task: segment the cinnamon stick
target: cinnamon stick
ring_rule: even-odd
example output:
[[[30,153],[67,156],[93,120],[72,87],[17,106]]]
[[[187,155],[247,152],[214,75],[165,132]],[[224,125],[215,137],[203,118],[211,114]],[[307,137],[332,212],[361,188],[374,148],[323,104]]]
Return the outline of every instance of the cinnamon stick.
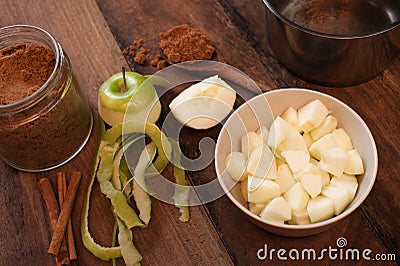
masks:
[[[68,247],[69,257],[70,260],[75,260],[77,259],[77,255],[75,246],[74,237],[72,226],[71,218],[69,218],[67,226],[67,230],[66,237]],[[57,172],[58,182],[59,203],[61,207],[62,206],[65,196],[66,198],[67,188],[67,183],[65,173],[59,172],[58,174]]]
[[[79,186],[81,178],[81,173],[78,171],[74,171],[72,174],[71,179],[69,184],[64,202],[61,208],[60,214],[58,217],[56,225],[50,244],[48,251],[49,254],[57,255],[60,249],[61,244],[67,227],[68,222],[73,206],[75,199]]]
[[[55,195],[51,184],[48,178],[43,178],[39,180],[38,185],[45,203],[48,213],[53,233],[56,227],[57,221],[59,214],[59,209]],[[70,262],[68,252],[66,241],[62,241],[61,245],[60,250],[56,255],[56,261],[57,265],[69,265]]]

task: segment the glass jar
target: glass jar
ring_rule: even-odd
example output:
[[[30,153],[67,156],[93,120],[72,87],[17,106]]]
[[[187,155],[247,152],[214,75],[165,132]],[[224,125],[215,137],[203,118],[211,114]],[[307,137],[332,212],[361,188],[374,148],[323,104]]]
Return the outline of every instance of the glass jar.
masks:
[[[49,170],[57,167],[72,159],[85,145],[90,135],[93,122],[92,114],[90,108],[73,79],[70,61],[60,45],[48,32],[37,27],[26,25],[16,25],[0,28],[0,50],[7,49],[12,50],[14,46],[22,46],[33,45],[46,48],[53,53],[55,57],[53,69],[47,80],[35,91],[23,98],[11,103],[0,103],[0,156],[6,163],[15,168],[23,171],[34,172]],[[21,88],[11,82],[7,91],[16,91]],[[4,72],[0,72],[0,79],[4,77]],[[18,71],[25,71],[23,68]]]

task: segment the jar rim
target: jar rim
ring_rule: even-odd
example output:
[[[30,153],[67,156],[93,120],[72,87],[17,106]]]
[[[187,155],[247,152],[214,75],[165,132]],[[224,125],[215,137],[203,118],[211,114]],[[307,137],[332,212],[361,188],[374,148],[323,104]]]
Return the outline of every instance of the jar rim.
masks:
[[[39,101],[49,93],[49,90],[47,93],[45,89],[49,88],[49,84],[55,79],[57,74],[57,70],[60,64],[60,59],[63,52],[60,46],[54,37],[47,31],[39,27],[31,25],[20,24],[16,25],[6,26],[0,28],[0,38],[11,33],[13,34],[9,36],[19,36],[24,33],[28,32],[33,33],[33,32],[38,33],[42,35],[41,42],[43,38],[47,38],[51,46],[54,50],[55,54],[55,64],[53,70],[51,74],[46,81],[38,90],[26,97],[10,104],[0,105],[0,112],[3,111],[14,111],[24,109]]]

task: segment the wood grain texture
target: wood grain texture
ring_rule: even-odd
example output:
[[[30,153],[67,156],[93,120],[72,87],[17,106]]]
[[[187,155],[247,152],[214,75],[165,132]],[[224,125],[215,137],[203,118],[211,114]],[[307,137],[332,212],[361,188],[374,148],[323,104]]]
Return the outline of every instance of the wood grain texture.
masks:
[[[290,76],[279,74],[277,87],[289,87],[293,86],[310,88],[322,91],[340,99],[360,114],[367,124],[375,139],[378,150],[379,164],[377,180],[371,193],[361,208],[368,221],[389,251],[397,254],[398,259],[400,255],[400,232],[398,228],[399,220],[400,202],[397,190],[400,184],[399,174],[400,168],[400,138],[397,133],[400,129],[398,118],[400,114],[400,58],[397,58],[388,69],[370,81],[360,85],[344,88],[329,88],[316,85],[297,78],[294,82]],[[220,0],[231,17],[236,18],[238,28],[248,28],[253,29],[247,33],[249,40],[256,40],[256,43],[261,43],[257,50],[261,58],[265,55],[269,59],[271,52],[265,34],[261,29],[265,30],[264,22],[257,18],[262,16],[262,3],[252,4],[248,1],[232,0],[233,1]],[[276,71],[271,71],[277,74],[282,72]],[[268,67],[274,67],[275,63]]]
[[[99,0],[98,4],[121,47],[126,47],[133,43],[133,41],[142,38],[146,41],[144,46],[151,50],[152,55],[158,53],[159,33],[167,30],[173,26],[185,23],[193,27],[197,27],[206,32],[210,36],[213,41],[218,53],[222,54],[224,59],[234,66],[242,70],[260,84],[266,90],[270,90],[272,85],[269,76],[270,75],[263,66],[251,44],[244,39],[241,33],[241,29],[237,28],[225,13],[221,5],[216,1],[209,1],[205,2],[200,0],[192,1],[133,1],[129,0],[115,1],[103,1]],[[131,62],[131,66],[139,72],[148,73],[156,72],[154,67],[143,67]],[[126,36],[123,38],[118,38],[121,36]]]
[[[336,239],[345,236],[351,248],[370,249],[375,253],[396,253],[399,260],[400,240],[399,222],[400,202],[397,190],[400,186],[400,127],[398,120],[400,116],[400,57],[395,61],[392,66],[374,79],[361,85],[344,88],[330,88],[316,85],[297,78],[278,63],[270,49],[264,33],[264,10],[262,1],[246,0],[201,0],[187,1],[183,0],[165,1],[158,0],[82,1],[77,0],[63,1],[50,0],[22,2],[2,0],[0,12],[0,26],[15,24],[32,24],[45,28],[56,37],[70,57],[76,79],[92,107],[95,119],[95,127],[89,142],[79,155],[69,163],[53,171],[36,174],[23,173],[12,169],[0,160],[0,265],[54,265],[54,258],[47,254],[51,233],[46,211],[36,183],[40,177],[49,177],[55,187],[57,171],[64,171],[69,178],[73,170],[82,170],[83,177],[72,214],[72,220],[79,260],[74,265],[112,265],[97,259],[84,248],[80,238],[80,216],[84,194],[87,187],[97,144],[97,89],[104,80],[128,64],[133,69],[144,74],[154,73],[157,69],[148,65],[143,66],[135,64],[129,56],[125,58],[120,51],[142,37],[151,56],[158,53],[159,32],[184,23],[200,28],[210,36],[217,48],[218,53],[229,64],[247,73],[264,91],[287,87],[306,87],[325,92],[340,99],[360,114],[367,124],[375,138],[379,156],[378,176],[373,190],[361,208],[330,230],[314,236],[299,238],[280,237],[261,230],[246,219],[225,196],[204,206],[191,208],[191,221],[185,224],[178,221],[179,211],[173,206],[153,200],[153,216],[149,227],[143,230],[134,229],[134,241],[144,258],[143,265],[173,264],[178,265],[224,265],[233,263],[237,265],[258,265],[257,251],[266,244],[271,248],[321,249],[336,246]],[[106,246],[110,243],[114,224],[109,202],[101,193],[96,182],[90,204],[89,225],[95,239]],[[182,151],[189,157],[198,156],[197,144],[203,137],[208,136],[216,140],[220,126],[203,132],[184,129],[180,137]],[[203,183],[215,179],[214,165],[210,165],[205,170],[188,173],[193,184]],[[167,114],[167,107],[173,96],[169,94],[162,99],[163,111],[162,120]],[[276,256],[272,263],[283,264],[288,262],[277,261]],[[368,264],[365,260],[348,264]],[[322,264],[331,264],[326,258]],[[117,265],[124,265],[120,258]],[[260,263],[271,263],[267,260]]]
[[[325,92],[343,101],[360,114],[371,130],[377,142],[380,164],[376,185],[367,200],[357,212],[333,229],[319,235],[306,238],[292,239],[282,238],[263,232],[244,219],[238,222],[239,214],[225,197],[206,206],[210,215],[230,253],[238,264],[256,263],[256,247],[262,247],[263,243],[267,242],[280,247],[290,246],[319,248],[334,245],[338,237],[346,237],[351,244],[360,248],[370,248],[382,253],[389,252],[398,254],[399,244],[398,220],[389,218],[400,210],[396,190],[399,181],[398,176],[400,156],[399,151],[400,140],[395,132],[400,129],[396,121],[400,114],[399,101],[399,80],[398,76],[399,60],[396,60],[390,68],[370,82],[346,88],[330,88],[316,85],[297,78],[284,68],[274,57],[268,45],[264,30],[264,10],[261,1],[219,1],[219,5],[211,2],[197,9],[192,6],[201,4],[195,1],[175,1],[167,8],[157,1],[148,2],[142,1],[133,2],[128,0],[115,3],[98,1],[100,7],[121,48],[128,46],[134,39],[143,38],[147,40],[146,48],[157,51],[158,33],[166,28],[184,23],[200,28],[209,34],[215,43],[219,52],[228,63],[248,73],[265,90],[289,87],[306,87]],[[216,177],[212,166],[203,171],[189,174],[193,183],[207,182]],[[193,148],[193,143],[197,143],[200,137],[187,130],[192,137],[190,140],[181,137],[181,144],[184,152],[195,157],[198,151]],[[114,12],[124,6],[125,12],[137,19],[129,22],[124,21],[125,14],[119,17]],[[148,73],[155,72],[154,68],[135,65],[129,57],[128,62],[138,70]],[[245,45],[237,42],[227,41],[229,34],[236,34],[235,39],[246,40]],[[211,28],[204,26],[205,13],[214,23]],[[257,69],[253,68],[254,63],[250,64],[251,58],[257,58],[262,65],[257,64]],[[219,129],[208,131],[205,135],[215,137]],[[214,34],[228,28],[235,30],[226,34]],[[174,16],[175,6],[179,6],[179,16]],[[125,34],[134,28],[136,35]],[[224,47],[218,47],[221,42]],[[259,73],[262,73],[261,83]]]
[[[83,198],[87,188],[97,145],[97,88],[112,74],[121,70],[121,66],[128,66],[95,1],[50,1],[13,2],[5,1],[1,2],[0,19],[0,26],[16,24],[29,24],[41,27],[49,31],[63,47],[71,61],[76,80],[92,107],[95,120],[93,132],[89,142],[76,158],[67,164],[55,170],[38,174],[29,174],[16,171],[6,166],[4,162],[0,161],[1,185],[0,205],[5,215],[0,216],[1,245],[0,265],[52,265],[55,259],[46,253],[51,236],[50,228],[44,206],[36,182],[42,176],[50,177],[54,186],[56,182],[56,171],[64,171],[68,177],[74,169],[82,171],[83,177],[72,214],[72,220],[79,259],[76,265],[110,265],[112,262],[102,262],[85,249],[80,238],[80,220]],[[153,220],[146,230],[135,232],[135,243],[144,257],[143,265],[151,265],[167,261],[175,261],[185,264],[195,263],[230,264],[231,260],[203,208],[199,207],[192,210],[192,222],[186,225],[178,221],[179,213],[175,207],[153,200]],[[94,238],[104,245],[110,245],[114,221],[109,202],[101,193],[97,184],[94,190],[90,205],[91,206],[89,220],[90,228]],[[210,240],[214,245],[202,245]],[[117,263],[124,264],[120,258]]]

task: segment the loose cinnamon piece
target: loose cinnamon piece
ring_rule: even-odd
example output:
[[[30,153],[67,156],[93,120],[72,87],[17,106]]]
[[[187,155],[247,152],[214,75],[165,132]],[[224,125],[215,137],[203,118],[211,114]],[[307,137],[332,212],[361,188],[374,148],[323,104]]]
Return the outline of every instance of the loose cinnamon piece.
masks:
[[[60,249],[61,244],[67,227],[68,222],[72,209],[75,199],[79,186],[81,178],[81,173],[78,171],[74,171],[72,174],[69,186],[68,187],[65,199],[63,204],[61,208],[60,214],[58,217],[56,227],[53,234],[48,251],[49,254],[57,255]]]
[[[67,231],[66,236],[69,254],[69,259],[71,260],[75,260],[77,259],[77,255],[74,241],[74,237],[72,227],[71,217],[68,221],[67,227]],[[59,172],[58,174],[57,172],[58,182],[59,203],[60,206],[62,206],[67,190],[67,183],[65,173]]]
[[[54,233],[59,214],[59,210],[56,198],[51,184],[48,178],[43,178],[39,180],[38,184],[47,209],[50,221],[51,226]],[[60,251],[56,256],[56,261],[57,265],[69,265],[70,261],[69,259],[67,246],[65,241],[62,241]]]

